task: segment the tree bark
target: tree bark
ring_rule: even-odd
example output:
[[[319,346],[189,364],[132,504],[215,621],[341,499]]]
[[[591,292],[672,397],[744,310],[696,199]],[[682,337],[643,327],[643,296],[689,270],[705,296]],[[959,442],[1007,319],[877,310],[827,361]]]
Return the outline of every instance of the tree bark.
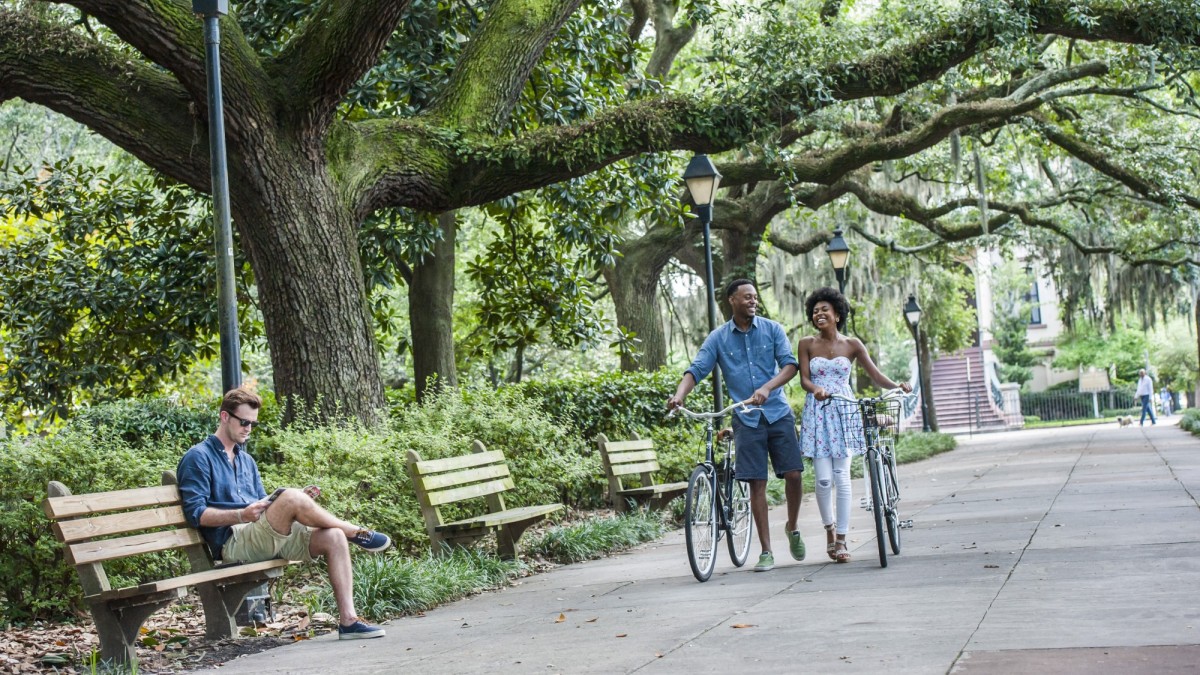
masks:
[[[409,316],[417,400],[421,402],[430,391],[430,377],[436,377],[432,388],[458,387],[453,328],[453,307],[455,288],[455,247],[457,231],[456,212],[444,212],[437,217],[443,236],[434,246],[430,255],[422,262],[414,265],[409,291]]]
[[[929,346],[929,341],[927,333],[919,330],[918,349],[918,364],[922,387],[922,396],[925,401],[925,412],[928,417],[928,424],[930,431],[938,432],[939,428],[935,404],[933,396],[931,378],[933,367],[933,362]]]
[[[375,339],[358,250],[358,221],[339,200],[324,167],[303,162],[290,153],[274,152],[261,148],[243,149],[253,160],[254,178],[244,176],[245,163],[232,176],[234,218],[254,271],[270,350],[276,391],[293,403],[319,407],[318,414],[328,414],[335,407],[370,423],[384,404]],[[294,404],[286,408],[285,421],[291,421],[297,411]]]

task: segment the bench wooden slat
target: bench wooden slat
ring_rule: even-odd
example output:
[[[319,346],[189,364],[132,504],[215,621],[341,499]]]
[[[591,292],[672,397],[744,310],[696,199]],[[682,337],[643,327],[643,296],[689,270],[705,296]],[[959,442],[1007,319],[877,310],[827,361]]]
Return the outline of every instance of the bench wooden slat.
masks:
[[[621,476],[632,474],[638,474],[646,472],[653,472],[658,470],[659,466],[657,461],[644,462],[629,464],[619,464],[611,467],[612,474]]]
[[[161,531],[138,535],[72,544],[67,545],[68,560],[76,565],[108,561],[141,554],[164,551],[204,543],[198,531],[190,528],[182,528],[173,530]]]
[[[489,464],[506,463],[502,451],[487,451],[448,458],[432,460],[422,460],[415,463],[416,472],[420,475],[433,474]]]
[[[687,482],[677,482],[679,483],[657,484],[643,487],[623,489],[617,494],[632,496],[653,495],[677,491],[687,490]]]
[[[181,506],[175,505],[165,507],[71,520],[58,521],[52,526],[59,541],[66,543],[151,529],[188,525]]]
[[[618,441],[609,441],[605,444],[607,451],[610,455],[623,452],[639,450],[653,450],[653,441],[650,439],[642,439],[640,440]]]
[[[492,527],[530,519],[556,512],[564,508],[562,504],[552,504],[520,507],[499,512],[486,514],[476,517],[457,521],[440,526],[436,529],[440,531],[463,529],[469,529],[479,527]]]
[[[514,488],[514,483],[510,476],[502,479],[494,480],[461,487],[429,492],[428,497],[431,506],[438,506],[445,504],[502,492]]]
[[[43,504],[46,515],[52,520],[144,507],[154,505],[168,505],[181,503],[181,498],[176,485],[167,485],[108,492],[50,497]]]
[[[461,485],[480,482],[493,479],[510,477],[510,473],[506,464],[495,464],[476,468],[420,477],[422,484],[428,492]]]
[[[282,569],[292,563],[286,560],[274,559],[266,561],[223,567],[164,580],[149,582],[140,585],[111,590],[95,596],[86,597],[85,600],[114,600],[184,588],[195,585],[223,580],[234,580],[242,577],[251,576],[256,578],[262,576],[273,578],[282,573]]]
[[[657,455],[655,451],[651,450],[644,450],[642,451],[633,451],[618,453],[609,453],[608,457],[610,463],[614,465],[638,461],[651,460],[657,460]]]

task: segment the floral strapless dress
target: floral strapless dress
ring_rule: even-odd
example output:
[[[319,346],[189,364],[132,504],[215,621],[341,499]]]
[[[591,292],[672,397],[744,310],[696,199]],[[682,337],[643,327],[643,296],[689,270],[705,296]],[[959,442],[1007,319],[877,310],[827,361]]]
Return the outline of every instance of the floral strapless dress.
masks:
[[[840,458],[864,453],[861,420],[856,411],[845,401],[835,400],[817,401],[810,392],[806,398],[801,421],[801,447],[803,455],[810,458],[820,458],[827,457]],[[810,359],[809,372],[812,382],[827,392],[853,396],[849,383],[852,364],[848,358],[840,356],[831,359],[815,357]]]

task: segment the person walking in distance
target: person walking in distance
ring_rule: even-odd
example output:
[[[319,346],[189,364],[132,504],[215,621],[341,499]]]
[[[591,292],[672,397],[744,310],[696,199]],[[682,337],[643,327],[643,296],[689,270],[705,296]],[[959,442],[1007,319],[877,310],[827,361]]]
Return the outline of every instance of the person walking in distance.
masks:
[[[1144,422],[1147,415],[1149,415],[1152,425],[1156,425],[1156,421],[1152,399],[1154,389],[1154,385],[1153,381],[1147,373],[1145,369],[1139,369],[1139,377],[1135,394],[1139,399],[1141,403],[1141,410],[1140,425],[1144,426]]]
[[[177,475],[184,513],[190,524],[199,530],[216,561],[244,563],[281,559],[307,562],[322,556],[326,559],[330,581],[339,613],[339,639],[383,638],[385,629],[365,623],[357,616],[352,592],[353,580],[349,546],[350,542],[370,552],[382,552],[392,544],[388,536],[339,520],[314,502],[320,488],[311,485],[303,489],[281,488],[268,497],[254,459],[244,448],[258,417],[262,398],[246,388],[229,390],[220,405],[218,427],[212,435],[186,452],[178,464]]]
[[[850,470],[851,456],[865,451],[860,426],[856,443],[844,424],[841,407],[821,404],[835,394],[853,396],[849,379],[853,364],[857,360],[876,385],[890,389],[899,388],[911,393],[911,386],[907,383],[897,384],[883,374],[873,362],[864,344],[855,338],[840,334],[850,310],[849,303],[840,292],[827,287],[815,290],[805,301],[806,311],[818,335],[801,338],[797,347],[801,385],[808,393],[802,415],[801,447],[803,455],[811,459],[814,467],[816,499],[826,533],[828,556],[837,563],[850,562],[846,539],[849,527],[852,494]],[[836,490],[836,512],[833,504]]]
[[[734,414],[732,424],[737,457],[736,478],[749,483],[751,508],[762,551],[754,570],[762,573],[774,567],[766,494],[768,459],[777,476],[784,479],[787,508],[786,535],[792,557],[796,560],[804,560],[805,548],[797,524],[802,488],[803,459],[798,448],[794,416],[781,388],[797,374],[797,363],[783,327],[776,322],[757,316],[759,298],[753,282],[748,279],[736,279],[725,288],[725,297],[731,308],[733,318],[709,334],[667,403],[669,409],[679,408],[693,388],[719,364],[729,396],[738,401],[748,400],[758,409]]]

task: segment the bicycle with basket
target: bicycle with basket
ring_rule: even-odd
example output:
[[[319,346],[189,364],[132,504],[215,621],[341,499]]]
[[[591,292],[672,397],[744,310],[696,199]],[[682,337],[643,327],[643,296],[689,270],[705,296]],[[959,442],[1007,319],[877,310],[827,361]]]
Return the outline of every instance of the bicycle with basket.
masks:
[[[895,446],[898,436],[904,395],[901,389],[892,389],[876,397],[858,399],[840,394],[833,394],[824,404],[837,406],[847,447],[866,449],[863,455],[865,473],[869,478],[869,508],[873,517],[881,567],[888,567],[888,545],[894,555],[899,555],[901,550],[901,529],[911,529],[912,519],[901,520],[898,509],[900,495],[896,467]]]
[[[729,554],[734,565],[740,567],[745,564],[749,552],[754,526],[747,483],[736,479],[736,449],[730,437],[714,439],[715,421],[735,410],[742,412],[757,410],[743,400],[717,412],[698,413],[679,407],[667,414],[671,417],[677,412],[691,419],[702,420],[705,424],[705,455],[691,473],[685,495],[684,527],[687,551],[692,572],[699,582],[707,581],[715,569],[716,554],[721,538],[726,537]]]

